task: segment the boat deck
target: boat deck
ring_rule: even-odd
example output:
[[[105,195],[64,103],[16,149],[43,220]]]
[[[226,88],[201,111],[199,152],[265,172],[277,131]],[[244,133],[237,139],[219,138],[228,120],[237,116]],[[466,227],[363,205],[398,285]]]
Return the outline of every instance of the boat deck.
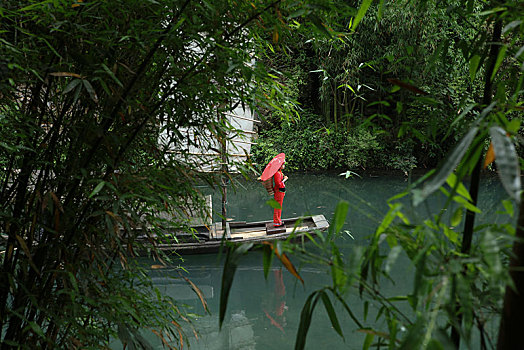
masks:
[[[322,231],[326,230],[330,225],[323,215],[316,215],[296,218],[284,219],[285,227],[279,228],[274,228],[272,221],[246,222],[227,222],[225,230],[222,229],[222,223],[218,222],[211,226],[199,227],[194,227],[198,235],[189,237],[186,233],[183,237],[188,241],[184,242],[180,239],[178,243],[166,244],[160,244],[156,246],[163,251],[175,251],[181,254],[209,253],[218,251],[225,241],[239,243],[260,243],[266,241],[288,239],[293,233],[298,239],[303,233],[317,230]],[[177,239],[182,237],[177,235]]]

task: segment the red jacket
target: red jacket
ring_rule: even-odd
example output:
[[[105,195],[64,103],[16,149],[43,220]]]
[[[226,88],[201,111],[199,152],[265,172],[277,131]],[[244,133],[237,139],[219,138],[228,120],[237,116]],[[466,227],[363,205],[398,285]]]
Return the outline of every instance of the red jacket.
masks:
[[[280,170],[274,175],[274,179],[275,185],[274,190],[276,193],[278,189],[279,191],[280,192],[285,192],[285,183],[283,182],[284,176],[281,170]]]

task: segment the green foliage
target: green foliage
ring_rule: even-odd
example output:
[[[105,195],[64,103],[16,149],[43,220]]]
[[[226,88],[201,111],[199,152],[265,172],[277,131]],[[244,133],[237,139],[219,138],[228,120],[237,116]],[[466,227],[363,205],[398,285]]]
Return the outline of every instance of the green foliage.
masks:
[[[234,127],[223,122],[216,116],[234,110],[237,105],[286,117],[296,114],[297,105],[279,72],[254,58],[277,46],[295,21],[315,21],[306,32],[326,31],[324,16],[334,9],[330,1],[291,3],[261,1],[247,2],[213,1],[196,2],[180,0],[157,1],[32,1],[25,5],[13,0],[0,3],[0,289],[0,343],[22,348],[98,348],[107,346],[110,338],[115,337],[131,348],[148,347],[138,330],[153,329],[162,341],[167,333],[174,342],[183,340],[179,318],[184,319],[172,300],[156,297],[152,286],[139,277],[145,273],[132,262],[138,252],[150,252],[152,257],[168,264],[174,262],[155,249],[155,244],[171,238],[163,233],[191,229],[184,213],[190,204],[202,209],[204,201],[196,186],[205,183],[216,186],[219,176],[198,172],[199,167],[222,161],[219,154],[213,159],[190,154],[192,147],[215,153],[217,141],[238,134]]]
[[[451,349],[480,345],[485,348],[513,349],[521,347],[524,305],[520,296],[524,293],[523,257],[524,247],[524,210],[520,209],[516,228],[513,206],[519,204],[522,195],[520,172],[523,162],[517,151],[522,132],[521,126],[524,58],[522,45],[524,41],[523,7],[516,1],[488,2],[451,0],[443,2],[411,1],[379,2],[376,16],[358,16],[358,28],[352,35],[315,41],[312,50],[319,57],[309,56],[317,78],[319,109],[314,100],[306,108],[316,112],[291,127],[285,124],[268,129],[256,151],[260,162],[279,152],[290,154],[289,163],[299,168],[306,162],[294,150],[307,149],[311,165],[321,152],[329,167],[334,164],[330,157],[343,149],[343,145],[332,141],[341,136],[350,147],[359,143],[353,137],[371,130],[384,132],[371,134],[385,152],[396,147],[406,159],[389,154],[383,157],[407,172],[413,165],[428,160],[420,154],[431,152],[440,165],[406,190],[388,201],[389,210],[380,220],[364,251],[344,256],[338,249],[334,238],[340,238],[341,218],[347,203],[341,204],[327,234],[308,235],[316,249],[310,250],[304,245],[284,245],[303,262],[325,267],[332,276],[333,286],[326,286],[310,294],[302,310],[295,348],[304,348],[312,314],[318,301],[324,299],[326,291],[358,294],[364,303],[364,314],[359,318],[347,307],[337,313],[347,312],[366,336],[362,348]],[[476,215],[482,215],[478,205],[478,186],[486,148],[490,142],[495,154],[495,165],[501,182],[510,199],[503,201],[497,218],[490,218],[487,224],[475,225]],[[391,272],[399,258],[411,264],[412,290],[396,295],[382,295],[382,283],[394,282]],[[440,191],[446,200],[437,209],[426,205],[425,200]],[[327,302],[326,311],[334,329],[339,334],[338,319]],[[370,306],[375,306],[377,323],[366,325]],[[315,147],[305,147],[302,141],[287,138],[294,134],[308,141],[314,140]],[[353,164],[349,152],[337,164]],[[488,329],[488,323],[500,321],[500,329]],[[328,142],[336,146],[330,154],[323,145]],[[366,148],[354,148],[361,151],[366,162]],[[352,18],[339,17],[351,26]],[[485,167],[494,161],[486,158]]]
[[[301,119],[293,123],[285,124],[279,129],[273,129],[262,134],[257,143],[252,148],[253,161],[259,164],[265,164],[280,152],[286,153],[286,167],[290,170],[310,170],[343,169],[374,166],[376,157],[382,149],[375,135],[370,131],[364,128],[356,128],[350,131],[336,132],[323,128],[311,127]]]

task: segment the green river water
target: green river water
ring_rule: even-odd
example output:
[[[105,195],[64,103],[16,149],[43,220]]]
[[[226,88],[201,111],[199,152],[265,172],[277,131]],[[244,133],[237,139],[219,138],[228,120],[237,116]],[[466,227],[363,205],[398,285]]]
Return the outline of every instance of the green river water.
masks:
[[[218,331],[218,314],[223,261],[213,254],[185,256],[181,265],[187,269],[189,278],[202,289],[212,314],[207,316],[198,298],[184,282],[171,278],[178,275],[178,271],[166,269],[150,271],[155,284],[161,291],[177,299],[195,317],[194,324],[198,334],[198,340],[188,327],[188,332],[191,349],[293,349],[302,308],[306,299],[312,291],[330,284],[330,277],[325,267],[311,266],[300,266],[300,274],[305,282],[304,286],[286,270],[282,270],[279,261],[275,261],[266,281],[263,274],[262,253],[252,250],[240,262],[231,291],[224,327]],[[340,250],[347,256],[354,254],[355,250],[366,245],[368,236],[373,233],[387,209],[387,199],[405,190],[410,180],[401,176],[372,176],[346,178],[333,174],[290,174],[283,206],[283,217],[323,214],[330,222],[337,203],[341,200],[349,201],[350,207],[343,230],[348,230],[338,241]],[[340,304],[334,303],[342,328],[344,340],[336,333],[322,304],[318,302],[307,338],[306,349],[361,349],[365,336],[343,310]],[[240,221],[268,220],[272,218],[272,209],[265,203],[269,198],[262,185],[254,181],[240,180],[235,186],[228,189],[228,218]],[[483,176],[478,203],[483,213],[478,216],[476,224],[488,221],[503,220],[495,211],[503,210],[500,201],[508,197],[496,177]],[[392,270],[393,281],[382,284],[381,294],[391,296],[409,294],[413,277],[409,260],[400,258]],[[412,217],[418,217],[443,206],[445,201],[444,196],[437,195],[415,211],[407,209]],[[357,318],[363,319],[364,306],[356,291],[352,290],[345,298]],[[213,196],[213,208],[220,212],[221,198],[218,190]],[[374,327],[380,328],[381,324],[373,324],[375,309],[371,306],[367,321]],[[148,338],[161,350],[162,344],[146,334]]]

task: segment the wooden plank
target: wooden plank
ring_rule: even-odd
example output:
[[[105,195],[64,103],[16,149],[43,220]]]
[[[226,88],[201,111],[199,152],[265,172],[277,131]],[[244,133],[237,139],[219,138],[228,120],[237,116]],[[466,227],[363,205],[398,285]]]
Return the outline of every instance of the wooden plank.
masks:
[[[324,229],[329,227],[329,223],[325,218],[323,215],[314,215],[316,216],[312,216],[313,222],[315,223],[315,227],[319,229]]]
[[[229,222],[230,227],[233,228],[240,226],[242,226],[246,225],[246,221],[233,221]]]
[[[269,235],[275,234],[284,233],[286,232],[286,228],[285,225],[280,227],[275,227],[273,223],[267,223],[266,226],[266,233]]]
[[[226,222],[226,239],[231,239],[231,230],[230,226],[228,222]]]

